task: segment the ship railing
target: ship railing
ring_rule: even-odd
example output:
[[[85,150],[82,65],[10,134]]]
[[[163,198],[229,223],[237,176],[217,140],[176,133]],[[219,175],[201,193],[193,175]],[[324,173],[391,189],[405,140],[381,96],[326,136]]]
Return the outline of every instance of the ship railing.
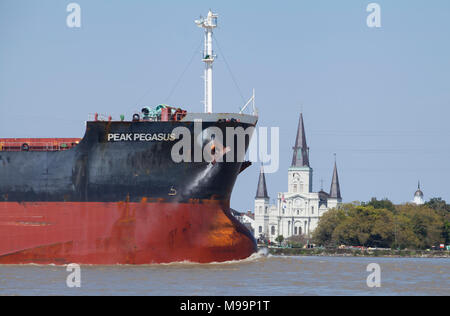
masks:
[[[49,143],[35,142],[30,144],[26,143],[18,143],[8,142],[6,143],[0,143],[0,151],[7,151],[11,152],[28,151],[46,152],[51,151],[62,151],[70,149],[76,146],[78,143]]]
[[[138,121],[149,121],[153,122],[166,121],[180,121],[185,117],[187,112],[184,110],[167,106],[167,107],[160,112],[156,113],[156,112],[145,115],[140,114],[136,111],[134,115],[138,115]],[[104,114],[96,113],[88,113],[88,122],[107,121],[112,121],[112,116]],[[119,120],[124,121],[125,118],[122,114]],[[133,120],[134,122],[134,117]]]
[[[152,115],[142,117],[140,120],[141,121],[155,122],[174,121],[179,121],[183,119],[186,115],[186,112],[182,112],[184,113],[179,113],[169,114],[166,116],[160,115],[162,114],[152,116]]]

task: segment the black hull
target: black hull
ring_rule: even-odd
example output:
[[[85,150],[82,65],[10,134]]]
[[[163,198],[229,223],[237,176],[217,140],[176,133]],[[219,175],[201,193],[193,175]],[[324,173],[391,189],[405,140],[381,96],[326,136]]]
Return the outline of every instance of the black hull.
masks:
[[[205,161],[199,162],[174,162],[171,157],[172,146],[178,141],[157,141],[108,141],[108,135],[115,133],[122,134],[159,134],[170,135],[176,127],[184,126],[194,133],[194,122],[88,122],[85,136],[77,146],[69,150],[63,151],[33,152],[0,152],[0,202],[106,202],[123,201],[140,202],[143,198],[160,202],[188,202],[194,200],[216,200],[229,201],[236,179],[243,166],[242,152],[234,155],[235,162],[217,162],[213,164]],[[245,129],[254,125],[237,122],[203,122],[202,129],[213,126],[220,128],[226,136],[226,127],[241,127]],[[193,136],[191,144],[193,149],[197,145]],[[251,139],[246,136],[245,151]],[[227,146],[224,135],[223,145]],[[190,156],[194,158],[193,151]]]

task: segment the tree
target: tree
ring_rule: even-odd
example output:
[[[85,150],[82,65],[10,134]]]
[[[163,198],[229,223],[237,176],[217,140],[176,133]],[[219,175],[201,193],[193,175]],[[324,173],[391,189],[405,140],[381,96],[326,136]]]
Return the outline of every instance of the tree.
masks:
[[[285,240],[290,246],[298,248],[302,248],[303,246],[307,244],[308,241],[305,235],[293,235],[285,239]]]
[[[425,205],[418,206],[413,204],[397,205],[398,215],[398,220],[403,231],[401,238],[407,236],[407,239],[399,240],[403,245],[403,247],[422,249],[426,249],[443,242],[442,236],[444,225],[444,219],[439,212],[430,208]]]
[[[366,203],[362,202],[362,205],[367,206],[371,206],[375,208],[376,209],[386,209],[392,211],[396,210],[395,209],[395,206],[391,201],[386,198],[381,200],[377,200],[374,196],[370,201]]]
[[[281,247],[281,244],[284,240],[284,236],[282,235],[278,235],[276,239],[275,238],[276,243],[277,241]]]
[[[439,243],[448,242],[450,231],[450,214],[435,210],[425,205],[404,204],[395,206],[391,211],[391,202],[387,200],[378,201],[373,199],[368,203],[343,204],[338,210],[333,209],[324,214],[319,221],[318,225],[313,234],[314,242],[319,245],[335,247],[342,244],[353,246],[362,246],[384,248],[404,248],[427,249]],[[381,208],[382,204],[388,208]]]
[[[392,212],[386,209],[376,209],[372,206],[363,206],[347,205],[347,215],[344,221],[337,226],[333,234],[333,237],[337,243],[357,246],[382,247],[389,247],[394,239],[394,229],[393,216]]]
[[[442,241],[447,244],[450,244],[450,204],[447,204],[446,201],[439,197],[437,198],[431,198],[427,203],[426,201],[425,205],[432,209],[438,211],[439,215],[443,217],[442,231],[441,238],[442,236]]]
[[[320,219],[318,226],[313,233],[313,238],[314,242],[321,245],[330,247],[334,247],[339,246],[333,235],[336,228],[345,218],[345,213],[343,209],[331,209],[323,215]]]
[[[427,203],[426,201],[425,205],[434,210],[448,212],[450,212],[450,205],[447,204],[445,200],[444,200],[440,197],[436,198],[431,198]]]
[[[445,221],[443,229],[442,236],[443,239],[447,245],[450,244],[450,221]]]

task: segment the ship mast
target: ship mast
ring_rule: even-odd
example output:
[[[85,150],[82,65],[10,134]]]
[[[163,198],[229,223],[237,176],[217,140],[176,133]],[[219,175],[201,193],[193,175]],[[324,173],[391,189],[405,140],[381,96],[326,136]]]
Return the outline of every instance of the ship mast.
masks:
[[[212,113],[212,100],[213,102],[212,93],[212,66],[215,59],[215,55],[213,53],[212,45],[212,41],[213,29],[217,27],[217,19],[218,15],[213,13],[210,9],[206,18],[201,18],[195,21],[198,26],[205,29],[204,51],[202,60],[205,64],[204,81],[205,81],[204,88],[204,101],[205,113]]]

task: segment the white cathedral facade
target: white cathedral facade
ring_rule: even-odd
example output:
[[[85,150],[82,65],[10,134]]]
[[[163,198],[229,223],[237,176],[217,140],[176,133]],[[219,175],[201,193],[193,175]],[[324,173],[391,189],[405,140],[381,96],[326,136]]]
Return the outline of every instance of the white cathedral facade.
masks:
[[[256,239],[263,237],[272,242],[281,234],[285,239],[295,235],[301,235],[310,236],[311,232],[317,227],[320,217],[330,209],[339,206],[342,201],[336,163],[335,162],[330,192],[312,192],[313,169],[310,167],[309,158],[309,148],[307,147],[303,117],[301,113],[299,122],[291,167],[288,170],[288,192],[282,192],[278,193],[276,205],[271,205],[267,190],[264,172],[262,166],[261,168],[255,200],[255,206],[254,213],[255,217],[254,226],[254,233]]]

